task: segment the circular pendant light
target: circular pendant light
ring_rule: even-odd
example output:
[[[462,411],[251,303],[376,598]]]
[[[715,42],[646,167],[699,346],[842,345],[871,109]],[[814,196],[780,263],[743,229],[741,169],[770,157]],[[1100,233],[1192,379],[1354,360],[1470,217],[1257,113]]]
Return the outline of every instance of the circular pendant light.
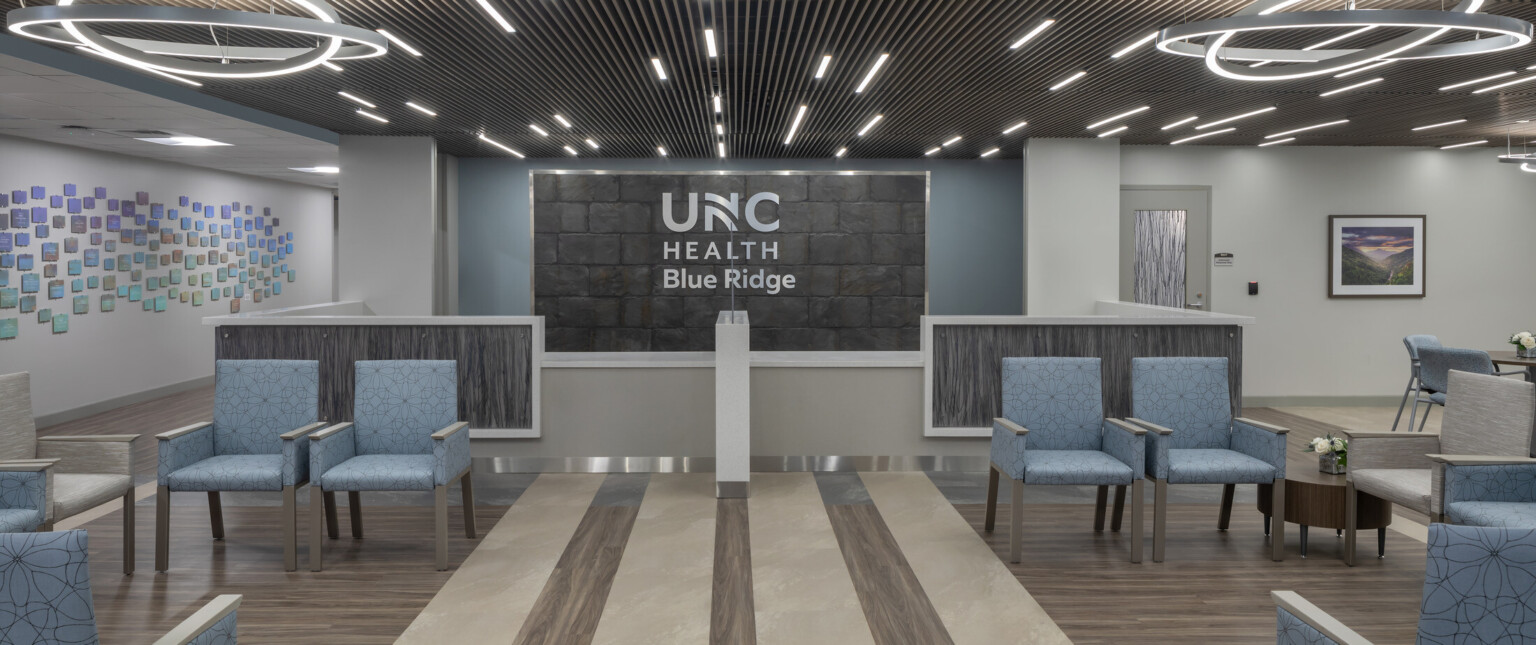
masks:
[[[1253,81],[1279,81],[1333,74],[1378,61],[1441,58],[1489,53],[1520,47],[1531,42],[1533,27],[1529,22],[1509,17],[1477,13],[1484,0],[1463,0],[1449,11],[1427,10],[1362,10],[1351,8],[1340,10],[1285,12],[1279,11],[1302,0],[1257,0],[1230,17],[1184,24],[1164,29],[1157,36],[1157,49],[1173,54],[1203,58],[1208,68],[1223,77]],[[1412,28],[1411,32],[1362,49],[1273,49],[1233,47],[1226,44],[1240,34],[1326,28]],[[1475,39],[1435,44],[1431,43],[1454,32],[1475,35]],[[1271,67],[1252,67],[1241,62],[1300,63]]]
[[[329,61],[376,57],[387,52],[388,42],[380,33],[342,24],[336,11],[326,0],[287,0],[313,17],[206,8],[129,5],[81,5],[72,0],[59,0],[59,4],[18,8],[7,13],[8,30],[18,35],[63,45],[86,48],[115,61],[140,68],[178,75],[214,78],[262,78],[298,72]],[[318,43],[312,48],[270,47],[241,47],[140,39],[102,35],[95,27],[102,25],[127,25],[138,26],[177,25],[261,31],[314,37]],[[229,61],[252,61],[233,64]]]

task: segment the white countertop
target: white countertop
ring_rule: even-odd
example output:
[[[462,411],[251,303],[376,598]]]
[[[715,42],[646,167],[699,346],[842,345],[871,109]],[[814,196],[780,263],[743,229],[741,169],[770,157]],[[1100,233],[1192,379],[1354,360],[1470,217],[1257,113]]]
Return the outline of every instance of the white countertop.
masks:
[[[535,316],[376,316],[365,303],[358,301],[346,301],[207,317],[203,318],[203,324],[210,326],[229,325],[252,326],[307,326],[312,325],[335,326],[401,326],[536,325],[540,318]]]
[[[547,368],[712,368],[716,365],[714,352],[546,352],[543,356],[542,367]],[[751,366],[769,368],[815,367],[867,368],[900,367],[919,368],[923,366],[922,352],[812,351],[778,352],[755,351],[751,353]]]

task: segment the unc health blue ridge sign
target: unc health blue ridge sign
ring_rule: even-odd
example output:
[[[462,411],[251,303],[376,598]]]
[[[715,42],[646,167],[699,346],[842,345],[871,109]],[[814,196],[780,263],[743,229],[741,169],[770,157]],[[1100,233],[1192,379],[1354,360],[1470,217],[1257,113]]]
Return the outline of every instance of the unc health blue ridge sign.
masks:
[[[534,312],[546,317],[548,351],[683,351],[712,349],[715,314],[732,306],[751,312],[753,350],[918,350],[919,321],[925,310],[927,185],[926,173],[676,173],[678,174],[533,172]]]

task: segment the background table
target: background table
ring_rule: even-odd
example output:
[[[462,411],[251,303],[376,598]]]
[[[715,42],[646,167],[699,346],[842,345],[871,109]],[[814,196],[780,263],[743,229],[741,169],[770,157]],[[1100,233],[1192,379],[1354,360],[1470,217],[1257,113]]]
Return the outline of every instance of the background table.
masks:
[[[1503,365],[1516,366],[1523,367],[1526,372],[1526,381],[1536,383],[1536,358],[1517,357],[1515,351],[1502,350],[1488,351],[1488,353],[1492,361],[1496,366]]]
[[[1319,472],[1317,454],[1302,451],[1312,437],[1301,437],[1294,429],[1288,436],[1285,491],[1285,521],[1300,525],[1300,555],[1307,557],[1308,527],[1332,528],[1341,532],[1345,525],[1346,475],[1333,475]],[[1357,530],[1377,529],[1379,555],[1384,549],[1385,528],[1392,522],[1392,503],[1360,492],[1357,507]],[[1266,517],[1266,529],[1270,520],[1272,484],[1259,484],[1257,507]]]

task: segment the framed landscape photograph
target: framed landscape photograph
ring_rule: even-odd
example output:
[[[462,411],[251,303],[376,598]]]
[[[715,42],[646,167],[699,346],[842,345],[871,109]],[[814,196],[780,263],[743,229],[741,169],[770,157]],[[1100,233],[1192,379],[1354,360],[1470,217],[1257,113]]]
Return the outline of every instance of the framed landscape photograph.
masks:
[[[1425,215],[1330,215],[1329,220],[1329,297],[1380,297],[1421,298],[1425,296]]]

